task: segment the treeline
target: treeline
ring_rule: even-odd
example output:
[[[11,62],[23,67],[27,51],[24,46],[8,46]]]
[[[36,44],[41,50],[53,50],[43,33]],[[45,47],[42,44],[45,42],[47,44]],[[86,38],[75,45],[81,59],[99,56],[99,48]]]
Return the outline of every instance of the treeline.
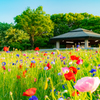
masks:
[[[41,6],[40,6],[36,9],[31,10],[33,9],[28,8],[24,11],[23,11],[21,15],[17,15],[14,19],[15,20],[15,24],[1,23],[0,21],[0,49],[1,51],[4,46],[9,46],[12,51],[14,47],[15,48],[22,50],[33,49],[36,47],[45,48],[53,48],[54,45],[53,45],[49,43],[49,39],[54,36],[60,35],[61,34],[66,33],[74,29],[78,28],[82,28],[87,29],[100,34],[100,16],[95,16],[91,14],[85,13],[68,13],[62,14],[64,13],[59,14],[55,14],[51,15],[47,14],[43,11],[43,7]]]

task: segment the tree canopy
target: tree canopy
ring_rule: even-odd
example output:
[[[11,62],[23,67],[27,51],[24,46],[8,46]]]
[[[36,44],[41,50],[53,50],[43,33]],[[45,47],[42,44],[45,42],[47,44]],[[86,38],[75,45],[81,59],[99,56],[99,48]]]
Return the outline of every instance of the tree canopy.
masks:
[[[24,11],[23,11],[21,15],[16,16],[14,19],[15,19],[16,27],[16,28],[21,29],[22,29],[29,34],[30,38],[30,42],[33,49],[34,45],[34,37],[37,36],[52,36],[53,34],[53,24],[51,20],[50,19],[50,15],[46,14],[43,10],[43,8],[44,7],[40,6],[35,10],[36,9],[30,10],[32,9],[28,8]]]

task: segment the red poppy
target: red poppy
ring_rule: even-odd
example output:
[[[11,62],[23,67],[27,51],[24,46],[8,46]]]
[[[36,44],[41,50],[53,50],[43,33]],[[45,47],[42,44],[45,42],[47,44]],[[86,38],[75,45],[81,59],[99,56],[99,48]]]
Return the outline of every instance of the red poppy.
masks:
[[[70,56],[71,60],[79,60],[79,57],[74,56],[76,55],[71,55],[73,56]]]
[[[37,89],[35,88],[29,88],[31,89],[27,89],[24,93],[23,91],[23,96],[33,96],[36,92]]]
[[[44,53],[44,56],[47,56],[47,53]]]
[[[71,52],[68,53],[71,55]]]
[[[98,53],[98,51],[95,52]]]
[[[19,69],[22,69],[22,65],[19,65]]]
[[[35,51],[39,51],[40,50],[38,46],[37,48],[36,46]]]
[[[23,71],[23,73],[22,77],[25,77],[25,75],[27,71],[25,71],[27,70]]]
[[[32,68],[36,67],[35,63],[31,63],[30,68],[31,68],[34,67]]]
[[[70,72],[66,73],[64,75],[67,81],[68,80],[72,80],[73,79],[75,83],[75,78],[74,73]]]
[[[75,96],[75,92],[76,91],[72,92],[72,96]],[[76,93],[78,97],[79,93],[79,92],[77,91]]]
[[[9,48],[5,46],[3,49],[5,51],[9,51]]]
[[[18,75],[17,74],[17,79],[21,79],[22,78]]]
[[[3,69],[6,70],[5,66],[2,66]]]
[[[49,68],[47,70],[51,69],[52,67],[50,64],[49,62],[46,66]]]
[[[50,53],[53,54],[53,52]]]
[[[68,68],[70,69],[68,70],[73,71],[74,74],[78,73],[77,72],[77,68],[76,68],[72,66]]]

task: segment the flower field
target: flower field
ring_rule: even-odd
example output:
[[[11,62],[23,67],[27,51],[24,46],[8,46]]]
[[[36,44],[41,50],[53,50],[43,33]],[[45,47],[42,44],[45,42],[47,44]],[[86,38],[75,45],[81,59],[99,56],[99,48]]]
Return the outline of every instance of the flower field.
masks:
[[[99,81],[100,75],[100,50],[88,50],[74,49],[72,50],[67,50],[61,51],[57,50],[53,51],[36,51],[32,50],[31,52],[13,51],[4,51],[0,52],[0,100],[99,100],[100,98],[100,84],[99,86],[100,80]]]

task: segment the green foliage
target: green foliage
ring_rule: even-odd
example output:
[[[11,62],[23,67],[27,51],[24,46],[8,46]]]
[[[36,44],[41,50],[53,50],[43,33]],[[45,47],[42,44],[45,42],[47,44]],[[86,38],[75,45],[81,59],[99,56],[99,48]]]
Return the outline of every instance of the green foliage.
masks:
[[[67,13],[63,14],[63,13],[50,15],[43,11],[43,7],[41,6],[37,7],[39,8],[33,9],[33,10],[28,7],[28,8],[19,15],[18,15],[14,18],[15,22],[15,27],[13,24],[3,23],[0,22],[0,49],[1,49],[5,46],[9,46],[10,44],[11,50],[13,47],[16,48],[24,50],[27,49],[32,49],[37,46],[41,48],[52,48],[53,46],[53,45],[49,43],[49,38],[55,36],[66,33],[74,29],[78,28],[82,28],[87,29],[100,34],[100,16],[95,16],[91,14],[86,13]]]
[[[0,22],[0,49],[2,49],[3,48],[5,44],[5,40],[6,32],[9,28],[15,26],[13,24],[3,23]]]
[[[37,47],[42,48],[52,48],[53,47],[49,42],[49,37],[43,37],[45,36],[40,37],[42,36],[39,36],[35,37],[35,47],[39,46]]]
[[[23,11],[21,15],[19,15],[14,18],[16,23],[15,27],[19,29],[22,29],[29,34],[30,38],[30,42],[32,47],[34,47],[34,40],[35,42],[34,37],[37,36],[49,36],[53,35],[53,31],[52,33],[53,29],[53,24],[51,20],[50,19],[50,15],[48,15],[43,11],[43,7],[41,6],[40,6],[35,10],[36,9],[30,10],[32,9],[28,8],[24,11]]]
[[[4,44],[5,44],[11,47],[11,49],[16,48],[23,50],[27,49],[30,45],[29,40],[29,35],[22,30],[17,29],[10,27],[12,28],[9,28],[6,32],[5,40]]]
[[[51,19],[54,23],[54,36],[59,35],[65,33],[69,32],[68,31],[81,27],[79,28],[84,28],[85,26],[85,29],[91,29],[91,27],[91,25],[93,30],[93,28],[96,23],[95,23],[96,21],[99,25],[98,21],[99,23],[99,19],[100,17],[96,16],[91,15],[93,14],[83,13],[74,13],[76,14],[72,13],[66,13],[64,14],[55,14],[51,15]],[[88,28],[89,26],[90,28]]]

